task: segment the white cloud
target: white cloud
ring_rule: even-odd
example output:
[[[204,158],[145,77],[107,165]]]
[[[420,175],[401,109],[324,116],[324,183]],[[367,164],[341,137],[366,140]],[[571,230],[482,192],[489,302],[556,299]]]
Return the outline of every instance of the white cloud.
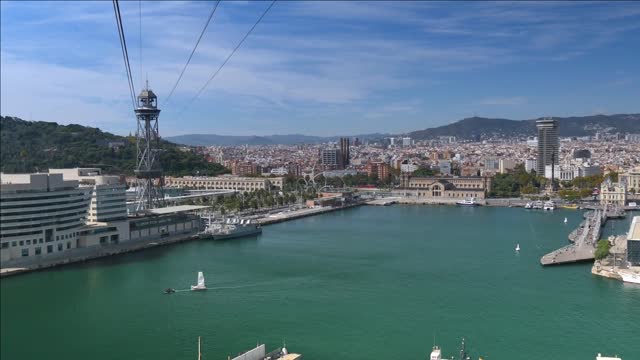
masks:
[[[279,2],[195,104],[184,115],[205,118],[222,107],[231,112],[254,116],[270,111],[311,118],[332,117],[339,120],[344,113],[354,117],[389,119],[399,116],[418,116],[426,105],[396,98],[408,95],[454,73],[497,68],[502,65],[524,62],[565,61],[583,56],[639,27],[640,22],[623,22],[638,16],[638,8],[600,5],[608,11],[577,11],[573,3],[496,3],[344,2],[313,2]],[[127,128],[130,115],[127,88],[111,2],[2,3],[2,115],[19,115],[61,122],[74,121],[111,128]],[[144,68],[161,103],[179,74],[212,5],[208,2],[143,2]],[[242,4],[222,2],[169,106],[161,114],[176,122],[178,112],[219,66],[267,4],[250,2]],[[138,70],[138,2],[121,2],[136,87],[145,75]],[[480,106],[513,106],[527,103],[526,96],[484,98],[472,104]],[[11,20],[26,17],[25,21]]]

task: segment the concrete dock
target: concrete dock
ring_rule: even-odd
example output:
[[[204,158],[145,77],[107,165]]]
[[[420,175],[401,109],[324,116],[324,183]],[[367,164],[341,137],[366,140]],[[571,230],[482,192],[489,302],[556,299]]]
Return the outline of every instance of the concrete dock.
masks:
[[[542,266],[588,261],[593,260],[598,240],[600,240],[602,229],[609,218],[617,218],[624,217],[624,209],[605,206],[601,209],[596,209],[591,211],[587,211],[584,215],[585,219],[578,227],[569,234],[569,241],[574,243],[551,252],[543,256],[540,261]]]
[[[313,208],[289,211],[284,211],[280,213],[270,215],[265,217],[259,218],[256,220],[262,225],[268,225],[282,222],[305,217],[339,210],[346,209],[362,205],[364,204],[359,202],[339,207],[329,207]]]
[[[366,204],[367,205],[387,206],[398,203],[400,199],[399,197],[388,197],[386,198],[376,199],[367,201]]]

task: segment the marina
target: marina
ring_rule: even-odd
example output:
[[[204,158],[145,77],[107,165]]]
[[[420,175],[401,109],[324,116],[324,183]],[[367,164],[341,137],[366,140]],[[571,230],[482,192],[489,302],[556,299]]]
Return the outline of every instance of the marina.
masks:
[[[350,360],[374,357],[424,359],[430,354],[434,332],[444,358],[456,354],[463,336],[471,358],[518,359],[524,354],[541,355],[552,353],[558,358],[569,360],[594,359],[597,353],[618,354],[623,360],[640,358],[634,334],[618,329],[635,329],[640,321],[640,289],[637,285],[608,280],[589,274],[590,264],[542,269],[538,259],[564,241],[573,228],[562,223],[566,216],[571,226],[583,220],[581,212],[559,209],[553,212],[532,212],[498,207],[415,206],[396,205],[391,207],[365,206],[270,225],[261,236],[222,241],[191,241],[175,246],[157,246],[146,250],[4,279],[0,282],[2,338],[1,358],[30,360],[48,357],[79,359],[89,352],[96,360],[128,357],[142,359],[181,358],[194,353],[194,339],[201,335],[204,358],[226,358],[258,344],[286,344],[306,359],[336,358]],[[205,275],[207,291],[179,291],[168,296],[161,291],[169,286],[184,289],[195,284],[199,270]],[[48,335],[40,340],[40,346],[31,346],[31,324],[41,324]],[[626,231],[629,218],[608,221],[602,236],[611,234],[613,223],[617,231]],[[153,343],[154,347],[140,347],[141,338]],[[594,341],[609,333],[618,333],[617,337]],[[130,332],[117,331],[126,323]],[[573,340],[569,343],[563,340],[569,332]],[[96,347],[110,351],[95,353]],[[513,251],[518,242],[522,251]],[[91,315],[78,318],[77,312]]]

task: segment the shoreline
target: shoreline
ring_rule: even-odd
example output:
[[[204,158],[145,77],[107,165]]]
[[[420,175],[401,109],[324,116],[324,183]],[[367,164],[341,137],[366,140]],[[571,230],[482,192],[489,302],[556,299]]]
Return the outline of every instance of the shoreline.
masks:
[[[83,263],[103,258],[116,256],[162,246],[165,246],[202,239],[199,234],[179,234],[172,237],[162,238],[147,238],[140,240],[133,240],[118,244],[114,244],[95,248],[76,248],[62,254],[66,256],[54,256],[40,259],[41,262],[37,264],[26,264],[21,267],[19,262],[9,264],[7,267],[0,268],[0,278],[10,277],[37,271],[41,271],[61,267],[68,265]],[[261,226],[265,226],[315,215],[361,206],[364,203],[358,203],[340,207],[332,207],[313,209],[304,209],[295,211],[281,217],[271,218],[266,217],[259,219]]]
[[[10,264],[6,267],[0,268],[0,279],[7,277],[55,268],[67,265],[88,262],[97,259],[140,251],[151,248],[201,239],[198,234],[179,234],[174,236],[165,238],[149,238],[95,248],[78,248],[65,252],[65,256],[53,256],[49,258],[43,258],[39,264],[26,264],[21,267],[19,262]],[[374,206],[364,201],[338,207],[329,207],[295,210],[275,216],[268,216],[257,219],[261,226],[266,226],[326,213],[353,208],[366,205]],[[398,205],[457,206],[455,202],[420,201],[412,199],[400,198],[393,204],[389,204],[385,206]],[[504,207],[523,208],[524,202],[520,204],[514,199],[484,199],[487,203],[477,207]]]

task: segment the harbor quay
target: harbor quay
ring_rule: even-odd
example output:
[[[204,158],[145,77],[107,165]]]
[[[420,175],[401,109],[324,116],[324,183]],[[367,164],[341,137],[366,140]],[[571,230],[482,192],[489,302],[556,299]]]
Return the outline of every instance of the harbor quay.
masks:
[[[145,210],[132,213],[127,209],[125,189],[117,177],[102,175],[100,168],[75,168],[71,169],[51,169],[50,173],[2,175],[2,238],[0,276],[6,276],[140,250],[152,247],[197,239],[205,229],[204,218],[210,208],[204,205],[177,205]],[[521,199],[486,199],[484,195],[491,183],[484,177],[467,177],[446,181],[439,178],[404,177],[406,189],[356,192],[347,189],[326,191],[319,194],[319,198],[307,201],[305,209],[284,208],[277,212],[266,212],[248,217],[263,226],[363,205],[421,204],[428,205],[455,205],[465,196],[477,194],[477,205],[520,207],[525,201]],[[575,243],[546,256],[542,259],[543,265],[592,259],[599,232],[582,234],[581,228],[600,229],[594,222],[621,215],[604,209],[604,219],[590,211],[584,224],[569,236]]]
[[[601,236],[602,230],[608,219],[620,218],[625,216],[625,210],[619,207],[605,205],[601,208],[585,212],[584,216],[585,220],[580,223],[579,226],[568,235],[568,239],[572,244],[562,247],[543,256],[540,261],[543,266],[586,261],[592,261],[595,257],[595,250],[597,243]]]
[[[640,284],[640,216],[634,216],[627,233],[610,237],[611,246],[609,250],[609,255],[601,259],[597,259],[594,263],[591,269],[591,273],[595,275],[632,283]]]

